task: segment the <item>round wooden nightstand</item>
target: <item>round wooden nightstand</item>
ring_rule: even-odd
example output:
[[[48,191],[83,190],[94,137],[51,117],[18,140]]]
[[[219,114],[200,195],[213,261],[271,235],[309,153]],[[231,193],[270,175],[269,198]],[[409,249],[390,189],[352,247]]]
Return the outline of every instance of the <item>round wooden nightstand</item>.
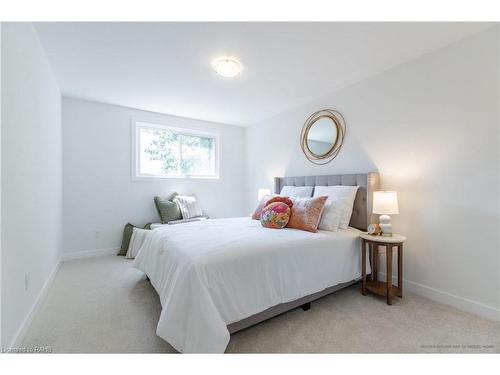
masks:
[[[362,245],[361,253],[362,257],[362,294],[366,295],[368,291],[382,296],[386,296],[388,305],[392,305],[392,296],[403,297],[403,287],[402,283],[403,267],[403,244],[406,240],[406,237],[396,234],[389,236],[375,236],[365,233],[361,233]],[[378,281],[378,256],[379,246],[384,246],[386,249],[386,282]],[[392,285],[392,251],[394,247],[398,247],[398,286]],[[370,280],[367,280],[366,269],[366,247],[367,243],[369,247],[371,270],[372,270]]]

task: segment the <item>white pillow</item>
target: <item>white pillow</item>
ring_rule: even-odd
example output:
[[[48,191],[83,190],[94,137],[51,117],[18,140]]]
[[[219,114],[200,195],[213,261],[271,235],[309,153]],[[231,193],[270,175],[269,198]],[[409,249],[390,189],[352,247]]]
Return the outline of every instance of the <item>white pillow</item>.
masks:
[[[354,201],[356,196],[356,193],[359,187],[356,186],[333,185],[335,186],[315,186],[314,197],[324,196],[328,196],[328,199],[325,205],[325,209],[327,212],[331,209],[341,211],[339,212],[340,218],[338,228],[343,229],[348,228],[352,213]],[[335,224],[330,223],[327,225],[323,223],[330,227]],[[332,213],[326,216],[331,217]]]
[[[198,203],[194,196],[181,196],[179,195],[174,198],[174,203],[176,201],[179,206],[183,219],[189,219],[195,217],[202,216],[203,214],[201,208]]]
[[[300,186],[302,187],[291,186],[288,185],[283,187],[279,195],[284,196],[301,198],[305,197],[308,198],[312,197],[313,186]]]
[[[133,259],[136,257],[146,237],[151,231],[152,230],[148,230],[137,228],[133,228],[133,230],[129,244],[128,250],[127,251],[126,258]]]
[[[336,232],[338,231],[341,219],[342,213],[346,211],[349,204],[349,200],[345,198],[338,199],[334,199],[331,197],[329,197],[325,204],[323,212],[318,227],[318,229]]]

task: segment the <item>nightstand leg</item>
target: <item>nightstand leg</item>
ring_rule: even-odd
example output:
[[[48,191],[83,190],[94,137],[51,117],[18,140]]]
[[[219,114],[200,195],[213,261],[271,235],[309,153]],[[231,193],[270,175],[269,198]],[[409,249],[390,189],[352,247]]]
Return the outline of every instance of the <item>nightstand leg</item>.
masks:
[[[371,270],[370,279],[371,280],[373,281],[374,280],[373,265],[373,244],[369,243],[368,245],[369,251],[369,258]]]
[[[379,249],[377,244],[373,244],[372,246],[373,248],[373,269],[372,271],[373,275],[373,279],[374,281],[378,281],[378,260],[379,262],[378,249]]]
[[[403,262],[403,245],[399,243],[398,248],[398,282],[399,294],[398,296],[402,298],[403,296],[403,284],[402,280],[403,274],[402,266]]]
[[[362,281],[361,285],[362,287],[362,294],[365,295],[366,295],[366,242],[363,238],[362,240],[362,246],[361,250],[362,260]]]
[[[387,277],[386,281],[387,287],[387,304],[390,305],[392,304],[392,250],[393,246],[390,244],[386,244],[386,273]]]

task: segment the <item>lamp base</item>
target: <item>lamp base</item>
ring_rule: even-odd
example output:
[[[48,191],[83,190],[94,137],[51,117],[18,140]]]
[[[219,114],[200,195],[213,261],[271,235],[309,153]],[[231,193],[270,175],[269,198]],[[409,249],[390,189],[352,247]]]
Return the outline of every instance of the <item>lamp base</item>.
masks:
[[[380,215],[379,219],[380,223],[380,227],[382,232],[381,235],[384,236],[392,236],[392,228],[391,219],[389,215]]]

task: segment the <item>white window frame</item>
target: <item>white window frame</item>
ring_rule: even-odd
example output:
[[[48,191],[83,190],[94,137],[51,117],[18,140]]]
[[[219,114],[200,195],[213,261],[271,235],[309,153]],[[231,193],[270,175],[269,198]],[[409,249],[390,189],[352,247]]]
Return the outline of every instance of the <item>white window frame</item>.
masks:
[[[131,152],[132,158],[132,180],[137,181],[142,181],[164,179],[215,179],[217,180],[221,178],[220,174],[221,138],[219,134],[215,133],[179,127],[158,123],[154,123],[146,121],[132,120],[132,148]],[[153,128],[171,131],[180,134],[185,135],[205,137],[210,137],[214,139],[215,143],[215,175],[163,175],[141,174],[140,171],[140,144],[139,146],[140,137],[139,133],[141,128]]]

